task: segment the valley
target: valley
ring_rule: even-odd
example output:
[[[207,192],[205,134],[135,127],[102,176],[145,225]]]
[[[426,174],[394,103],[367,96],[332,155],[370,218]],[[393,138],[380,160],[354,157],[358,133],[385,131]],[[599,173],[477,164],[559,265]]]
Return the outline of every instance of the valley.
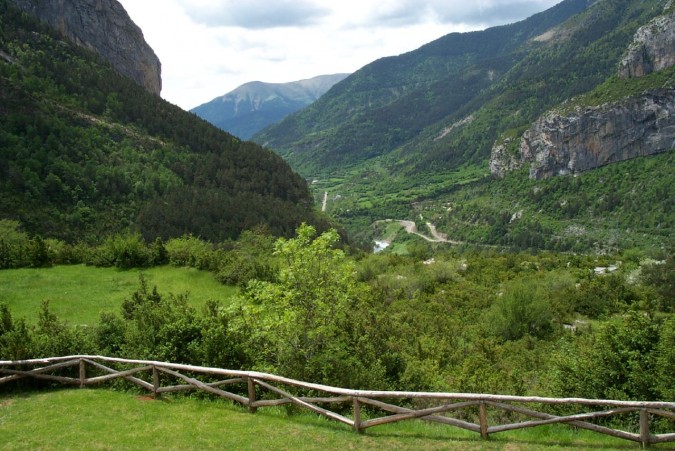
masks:
[[[630,2],[610,1],[591,6],[583,2],[569,1],[526,21],[469,36],[450,35],[406,55],[379,60],[361,69],[307,108],[253,137],[282,154],[309,182],[319,208],[333,216],[356,240],[368,248],[368,241],[387,239],[372,230],[375,222],[390,218],[413,221],[421,215],[457,242],[476,246],[493,245],[516,249],[553,249],[567,251],[601,251],[636,246],[665,246],[674,223],[663,202],[671,191],[673,177],[667,170],[652,178],[640,178],[639,186],[627,191],[617,184],[595,200],[589,195],[594,188],[579,191],[580,179],[599,179],[590,173],[601,169],[613,183],[620,183],[618,161],[636,159],[627,166],[641,174],[656,166],[641,158],[650,153],[671,154],[672,101],[667,98],[675,87],[674,69],[662,62],[659,70],[630,69],[637,77],[619,75],[617,65],[640,65],[627,56],[628,49],[646,45],[659,61],[668,61],[672,52],[672,4],[656,1],[639,6]],[[554,114],[569,114],[576,108],[605,122],[581,128],[598,132],[562,137],[559,142],[571,142],[577,154],[560,148],[546,148],[558,138],[534,136],[534,125]],[[389,68],[420,64],[433,65],[442,58],[458,64],[454,72],[439,74],[425,87],[415,84],[405,68],[398,72],[394,83]],[[541,126],[552,136],[573,131],[583,116],[571,116]],[[393,98],[363,82],[364,77],[417,88],[400,89]],[[558,212],[546,197],[529,193],[555,185],[569,191],[558,192]],[[501,57],[474,51],[477,43],[500,45]],[[567,173],[577,181],[525,181],[529,177],[542,178]],[[443,54],[450,41],[460,47],[461,63],[457,54]],[[653,17],[660,37],[642,31]],[[607,201],[618,193],[630,192],[627,202]],[[637,213],[632,209],[648,205],[659,211]],[[650,226],[637,217],[661,218]],[[641,111],[655,123],[638,119]],[[531,139],[538,147],[521,147]],[[658,159],[671,165],[672,156]],[[364,97],[380,99],[363,103]],[[657,194],[656,198],[634,198]],[[544,67],[560,68],[554,72]]]
[[[87,354],[259,372],[348,389],[462,393],[668,402],[675,399],[675,164],[674,136],[675,42],[675,2],[668,0],[566,0],[525,20],[468,33],[451,33],[407,53],[375,60],[335,84],[307,106],[243,140],[160,98],[154,85],[126,76],[109,58],[50,25],[62,10],[49,4],[47,21],[31,14],[46,1],[0,0],[0,331],[0,361]],[[672,412],[641,410],[616,418],[583,418],[595,428],[626,428],[631,433],[672,433]],[[18,401],[51,388],[51,381],[18,380],[14,389],[0,383],[0,425],[23,437],[11,413],[30,404]],[[107,43],[90,20],[133,26],[112,0],[71,0],[89,14],[81,26]],[[274,431],[292,434],[297,401],[318,394],[309,388],[297,396],[276,390],[283,400],[256,398],[282,413]],[[440,420],[487,425],[484,404]],[[405,416],[418,409],[445,414],[422,396],[395,410]],[[491,410],[490,424],[524,420],[523,410]],[[344,415],[372,415],[359,396],[351,393]],[[257,397],[255,375],[243,383],[233,400]],[[85,385],[78,368],[58,368],[59,380]],[[360,439],[338,443],[388,447],[390,436]],[[568,414],[565,406],[552,403],[540,417],[546,422]],[[435,447],[439,440],[396,440],[392,447]],[[159,372],[149,363],[152,381],[140,384],[159,394]],[[558,442],[584,448],[592,445],[573,428],[575,439]],[[163,371],[162,381],[183,384],[193,380]],[[126,379],[110,383],[110,387],[136,394]],[[195,419],[189,399],[177,396],[176,407],[185,406]],[[200,385],[218,394],[218,381]],[[138,418],[136,425],[150,431],[147,418]],[[48,406],[59,397],[36,396]],[[104,368],[89,368],[101,382]],[[153,408],[171,408],[173,401],[153,404]],[[226,430],[222,420],[209,439]],[[208,401],[200,395],[193,397],[204,409]],[[464,446],[464,438],[440,446]],[[25,374],[10,371],[7,383]],[[140,35],[133,46],[146,48]],[[127,63],[144,67],[140,57]]]

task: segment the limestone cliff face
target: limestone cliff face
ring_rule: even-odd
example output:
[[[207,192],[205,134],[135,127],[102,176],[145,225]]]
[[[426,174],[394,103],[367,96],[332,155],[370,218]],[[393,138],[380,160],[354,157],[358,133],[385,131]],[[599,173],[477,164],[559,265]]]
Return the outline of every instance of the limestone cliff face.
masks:
[[[503,177],[507,172],[529,165],[531,178],[539,179],[557,175],[582,172],[604,165],[637,157],[661,153],[675,148],[675,91],[671,89],[657,89],[616,102],[587,108],[578,107],[570,113],[561,114],[550,112],[538,119],[523,135],[519,145],[509,140],[494,144],[489,165],[494,176]],[[666,14],[653,20],[646,26],[639,29],[633,42],[619,66],[618,76],[625,78],[637,78],[675,65],[675,12],[670,1],[666,7]]]
[[[619,76],[625,79],[643,76],[656,71],[675,65],[675,9],[668,14],[656,18],[647,25],[637,31],[632,44],[629,48],[627,53],[620,63],[619,70]],[[666,9],[673,9],[670,2]]]
[[[540,118],[523,136],[520,146],[520,162],[530,164],[530,178],[540,179],[556,175],[582,172],[611,163],[637,157],[660,153],[675,148],[675,91],[669,90],[648,92],[639,97],[586,109],[577,109],[574,113],[563,116],[553,114]]]
[[[11,0],[15,5],[29,14],[46,23],[77,44],[93,50],[110,63],[119,73],[130,78],[150,92],[159,95],[161,90],[161,64],[151,47],[145,41],[141,30],[130,18],[120,3],[115,0]]]

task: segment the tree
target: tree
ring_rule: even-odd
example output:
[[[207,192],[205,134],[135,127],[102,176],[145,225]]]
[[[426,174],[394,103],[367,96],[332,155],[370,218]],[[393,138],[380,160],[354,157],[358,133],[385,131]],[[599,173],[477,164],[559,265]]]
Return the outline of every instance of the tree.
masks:
[[[317,237],[315,227],[303,224],[297,230],[297,238],[276,241],[274,254],[281,260],[276,282],[254,280],[249,283],[237,307],[240,318],[239,327],[249,327],[249,350],[256,355],[258,366],[277,371],[286,376],[316,382],[365,387],[382,380],[383,371],[371,342],[365,339],[369,312],[366,303],[368,288],[358,282],[354,263],[346,257],[343,251],[333,248],[340,238],[336,230],[330,230]]]
[[[658,400],[673,393],[668,384],[672,384],[673,376],[663,371],[674,368],[673,354],[669,347],[673,342],[673,323],[672,319],[662,324],[656,319],[636,311],[632,311],[624,316],[615,317],[599,326],[597,331],[585,333],[577,337],[571,337],[561,342],[559,347],[552,357],[552,378],[554,395],[558,396],[612,399]]]

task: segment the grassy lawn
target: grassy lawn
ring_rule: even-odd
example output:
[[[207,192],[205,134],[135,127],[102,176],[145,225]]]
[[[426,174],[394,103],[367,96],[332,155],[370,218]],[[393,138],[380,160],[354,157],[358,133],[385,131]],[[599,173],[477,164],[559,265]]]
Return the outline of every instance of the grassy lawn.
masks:
[[[143,396],[103,389],[69,389],[23,394],[0,394],[0,450],[25,449],[313,449],[411,449],[494,450],[585,449],[639,449],[639,444],[574,430],[565,426],[538,428],[496,435],[485,441],[476,434],[450,427],[415,421],[377,427],[358,435],[346,426],[311,415],[300,414],[288,415],[283,408],[261,409],[255,415],[227,402],[179,397],[156,400]]]
[[[121,270],[114,268],[98,268],[81,265],[72,265],[41,269],[20,269],[0,271],[0,303],[7,303],[14,318],[24,317],[30,323],[37,321],[37,314],[43,300],[50,299],[50,310],[61,319],[65,319],[71,324],[96,324],[101,311],[118,312],[123,300],[131,296],[138,286],[139,274],[143,273],[150,287],[156,286],[160,294],[173,294],[189,293],[189,304],[199,308],[209,299],[225,300],[236,293],[236,288],[224,286],[217,282],[210,273],[190,268],[181,268],[166,266],[145,269]]]

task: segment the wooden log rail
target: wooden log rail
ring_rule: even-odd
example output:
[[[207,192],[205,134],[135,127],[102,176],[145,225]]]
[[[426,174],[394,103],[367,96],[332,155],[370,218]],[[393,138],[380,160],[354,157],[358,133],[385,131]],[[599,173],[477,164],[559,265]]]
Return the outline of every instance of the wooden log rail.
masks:
[[[380,425],[414,419],[419,419],[445,424],[475,432],[487,439],[491,434],[512,430],[561,423],[607,435],[641,443],[645,446],[658,443],[675,442],[675,433],[651,434],[649,419],[659,417],[667,418],[675,427],[675,402],[658,402],[603,400],[578,398],[556,398],[460,393],[353,390],[305,382],[265,373],[222,369],[152,361],[123,359],[100,356],[80,355],[18,361],[0,361],[0,385],[23,378],[32,378],[85,387],[120,378],[142,387],[157,397],[164,393],[198,389],[240,403],[253,412],[260,408],[289,403],[347,425],[359,432]],[[593,420],[637,412],[636,432],[629,432],[595,424]],[[600,407],[605,409],[567,415],[555,415],[530,409],[531,404],[556,405],[571,405],[590,409]],[[508,424],[489,424],[488,409],[512,413],[530,419]],[[320,405],[350,404],[354,415],[350,418]],[[391,400],[424,401],[424,405],[439,404],[418,409],[391,404]],[[472,412],[478,411],[476,423],[446,415],[472,408],[469,417],[475,416]],[[299,396],[292,393],[294,389],[324,394],[320,397]],[[383,416],[365,419],[363,413],[364,406],[369,407],[369,413],[383,411]],[[203,382],[192,376],[194,374],[223,379],[215,382]],[[76,377],[62,375],[64,368],[77,368]],[[268,393],[274,399],[258,399],[257,391]],[[239,394],[225,390],[227,386],[239,386]],[[87,368],[92,369],[95,376],[87,377]],[[163,385],[177,380],[182,382],[178,385]],[[149,381],[140,377],[144,372]],[[125,369],[115,369],[115,364]]]

